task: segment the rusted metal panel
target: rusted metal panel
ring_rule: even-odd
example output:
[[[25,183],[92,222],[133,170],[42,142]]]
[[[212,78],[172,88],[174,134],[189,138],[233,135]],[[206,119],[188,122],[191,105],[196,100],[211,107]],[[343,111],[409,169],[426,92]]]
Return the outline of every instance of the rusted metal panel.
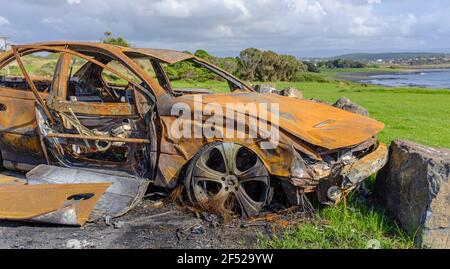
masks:
[[[386,145],[381,143],[376,150],[367,155],[350,165],[344,168],[341,173],[343,177],[343,188],[348,188],[356,185],[376,172],[382,168],[387,163],[388,157],[388,149]]]
[[[83,225],[88,220],[92,210],[97,202],[112,183],[92,183],[90,184],[54,184],[6,186],[0,186],[0,219],[43,222],[57,224],[74,225]]]
[[[165,63],[167,63],[171,64],[189,59],[191,59],[195,57],[194,55],[173,50],[159,49],[137,48],[124,48],[123,52],[127,54],[136,54],[150,57],[156,59]]]
[[[190,54],[172,50],[160,49],[151,49],[129,48],[112,45],[108,44],[87,42],[44,42],[42,43],[37,43],[26,45],[30,47],[41,46],[63,47],[66,46],[72,47],[76,50],[80,50],[84,48],[91,48],[91,52],[93,48],[102,51],[113,52],[117,52],[124,53],[122,52],[145,54],[149,56],[164,62],[171,63],[182,61],[187,59],[194,58],[194,56]],[[88,52],[90,50],[84,49]]]
[[[363,142],[374,136],[384,128],[384,124],[373,119],[345,111],[326,105],[317,103],[312,101],[286,97],[274,94],[244,93],[235,93],[230,94],[225,94],[205,95],[202,100],[204,104],[209,103],[218,103],[222,105],[237,103],[249,104],[254,103],[275,103],[279,104],[279,114],[280,118],[279,127],[287,131],[293,135],[311,144],[328,149],[335,149],[353,146]]]
[[[239,103],[244,104],[257,104],[261,103],[272,104],[272,103],[279,104],[280,109],[279,114],[280,118],[279,127],[300,139],[314,145],[328,149],[338,149],[353,146],[363,142],[374,136],[384,128],[384,124],[373,119],[338,109],[327,105],[316,103],[311,101],[285,97],[273,94],[245,93],[224,94],[204,95],[202,99],[203,105],[212,103],[216,103],[220,105],[225,109],[226,105]],[[189,105],[194,112],[194,100],[193,96],[182,96],[170,100],[164,104],[160,105],[170,108],[165,110],[159,107],[161,115],[170,115],[170,109],[176,103],[185,103]],[[258,105],[255,111],[259,112]],[[239,110],[234,112],[241,113]]]
[[[135,107],[128,103],[106,103],[84,102],[77,102],[61,101],[51,103],[50,107],[59,112],[71,113],[71,109],[75,114],[81,114],[101,116],[136,116],[137,114]]]
[[[4,171],[0,173],[0,186],[13,185],[25,185],[27,182],[25,177],[18,173],[17,174],[9,171]]]
[[[46,43],[40,43],[24,45],[16,45],[15,47],[23,54],[29,53],[35,51],[56,51],[66,53],[77,56],[93,63],[113,73],[123,79],[129,82],[137,88],[146,91],[141,86],[135,83],[119,72],[112,68],[88,56],[90,54],[104,54],[110,57],[117,59],[127,67],[129,67],[132,72],[149,85],[155,96],[162,96],[168,93],[161,87],[157,81],[153,79],[150,75],[131,59],[124,54],[123,50],[127,48],[107,44],[83,42],[48,42]],[[8,56],[10,57],[13,53],[8,51],[6,56],[0,64],[0,68],[4,66],[7,62]]]
[[[19,162],[25,162],[38,163],[44,158],[37,130],[37,124],[34,111],[35,101],[32,91],[8,88],[0,88],[0,103],[5,106],[5,110],[0,112],[0,144],[2,151],[3,159]],[[48,93],[39,93],[44,99],[48,98]]]
[[[138,203],[145,193],[149,184],[147,179],[123,172],[111,170],[79,168],[67,168],[55,166],[41,165],[27,173],[28,184],[33,185],[38,185],[59,184],[64,185],[68,184],[103,183],[109,184],[107,189],[102,197],[95,205],[95,218],[100,218],[108,216],[115,217],[121,216],[130,210]]]
[[[316,152],[307,145],[300,141],[305,141],[312,145],[321,147],[330,150],[336,150],[354,146],[370,139],[384,128],[384,124],[372,119],[328,106],[309,101],[290,98],[272,94],[263,95],[258,93],[235,93],[233,94],[225,94],[203,95],[202,101],[204,105],[211,103],[217,103],[222,106],[225,112],[226,104],[242,103],[246,104],[257,103],[278,103],[280,110],[280,144],[276,149],[269,151],[260,149],[255,140],[217,138],[213,141],[222,141],[239,143],[253,150],[262,160],[271,174],[282,177],[290,176],[290,163],[293,157],[289,148],[291,144],[298,151],[307,153],[315,158],[320,159]],[[179,102],[188,104],[193,114],[195,110],[193,96],[182,96],[170,100],[166,100],[158,105],[162,126],[161,154],[168,154],[163,158],[167,163],[161,171],[168,181],[175,180],[178,173],[176,173],[199,149],[213,140],[189,138],[176,139],[170,136],[169,128],[173,123],[175,117],[170,115],[170,107]],[[245,112],[235,110],[236,114]],[[178,156],[185,160],[183,163]]]
[[[286,177],[290,175],[290,165],[292,158],[291,146],[294,145],[299,148],[309,151],[304,146],[292,140],[283,133],[280,133],[280,143],[278,147],[272,150],[262,150],[255,139],[224,138],[204,139],[186,138],[176,139],[170,136],[169,127],[174,122],[174,117],[161,116],[162,124],[160,148],[159,172],[164,176],[166,182],[176,181],[182,168],[204,145],[217,141],[231,142],[240,144],[247,147],[258,155],[270,173],[275,176]]]

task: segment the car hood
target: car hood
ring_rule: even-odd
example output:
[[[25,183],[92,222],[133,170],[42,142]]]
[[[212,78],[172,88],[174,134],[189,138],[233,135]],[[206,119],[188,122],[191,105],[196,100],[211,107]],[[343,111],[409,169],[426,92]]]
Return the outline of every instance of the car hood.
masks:
[[[253,103],[265,103],[269,104],[274,103],[279,103],[279,128],[311,144],[331,150],[346,147],[357,145],[371,138],[384,129],[384,124],[376,120],[327,105],[308,100],[286,97],[275,94],[262,94],[254,92],[248,93],[237,93],[202,95],[202,103],[218,103],[223,106],[229,103],[233,104],[238,103],[246,104]]]

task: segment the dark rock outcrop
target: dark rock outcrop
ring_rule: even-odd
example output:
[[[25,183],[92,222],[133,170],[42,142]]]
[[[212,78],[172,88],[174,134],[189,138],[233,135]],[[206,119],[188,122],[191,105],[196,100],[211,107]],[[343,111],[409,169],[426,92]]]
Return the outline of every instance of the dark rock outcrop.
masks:
[[[438,149],[406,141],[397,140],[391,144],[389,162],[378,174],[376,188],[386,206],[388,211],[411,236],[416,236],[416,243],[425,248],[450,248],[450,149]]]
[[[333,104],[334,107],[338,108],[351,112],[365,116],[367,116],[369,115],[368,110],[357,104],[352,102],[351,100],[346,97],[342,97]]]

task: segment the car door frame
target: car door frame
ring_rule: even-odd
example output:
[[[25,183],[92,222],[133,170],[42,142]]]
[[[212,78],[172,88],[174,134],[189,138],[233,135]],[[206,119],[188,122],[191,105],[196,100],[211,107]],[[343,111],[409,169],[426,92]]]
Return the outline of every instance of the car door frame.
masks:
[[[0,131],[1,137],[0,146],[2,163],[0,165],[8,169],[23,171],[28,171],[37,165],[47,163],[46,153],[40,142],[34,110],[30,110],[30,105],[33,106],[45,103],[49,96],[48,92],[39,92],[25,69],[22,58],[27,55],[38,52],[51,52],[46,50],[38,49],[29,50],[20,54],[16,46],[12,46],[12,51],[4,55],[0,60],[0,68],[3,69],[9,64],[15,61],[18,65],[20,71],[23,76],[24,82],[28,85],[28,89],[19,89],[8,87],[2,87],[2,93],[0,93],[1,102],[6,103],[5,110],[8,110],[8,116],[2,120],[6,127],[2,127]],[[49,87],[52,87],[53,79],[52,81]],[[58,64],[57,62],[55,69],[56,70]],[[24,120],[28,121],[25,124]]]
[[[146,123],[150,126],[147,132],[148,138],[136,139],[131,138],[127,139],[116,139],[128,143],[150,143],[151,153],[150,159],[151,163],[150,171],[153,177],[156,168],[157,150],[156,140],[158,140],[156,136],[154,117],[154,107],[156,104],[156,99],[153,92],[149,93],[147,88],[152,91],[151,87],[144,88],[144,87],[130,80],[124,75],[116,70],[96,60],[76,51],[70,49],[66,46],[25,45],[23,46],[14,46],[13,48],[15,57],[19,56],[21,51],[28,54],[37,51],[41,51],[58,52],[62,54],[61,57],[69,57],[66,55],[71,55],[70,57],[77,56],[101,67],[105,70],[109,71],[133,85],[136,95],[134,105],[137,110],[128,112],[134,112],[141,117],[146,119]],[[57,94],[51,94],[50,100],[40,102],[38,97],[35,96],[45,114],[47,118],[52,124],[54,115],[49,111],[54,111],[64,109],[64,103],[56,99]],[[63,71],[54,72],[59,75],[53,79],[58,81],[57,86],[66,85],[67,79],[67,70],[69,62],[67,60],[58,67]],[[96,109],[89,108],[88,105],[80,106],[86,111],[104,111],[103,116],[110,115],[118,115],[117,111],[111,110],[111,107],[101,107]],[[138,69],[138,73],[122,59],[113,53],[114,58],[121,63],[145,83],[149,85],[147,78],[142,78]],[[151,107],[146,111],[142,111],[141,103],[145,99],[146,102],[150,101]],[[41,134],[43,139],[48,138],[55,138],[59,134]],[[85,137],[67,135],[63,138],[85,139]],[[32,79],[27,79],[27,82],[31,88],[36,89]],[[96,137],[97,140],[111,141],[111,137]],[[29,77],[24,67],[22,71],[25,77]],[[116,108],[124,105],[114,103]],[[43,150],[46,151],[45,144]],[[119,108],[119,111],[124,110]]]

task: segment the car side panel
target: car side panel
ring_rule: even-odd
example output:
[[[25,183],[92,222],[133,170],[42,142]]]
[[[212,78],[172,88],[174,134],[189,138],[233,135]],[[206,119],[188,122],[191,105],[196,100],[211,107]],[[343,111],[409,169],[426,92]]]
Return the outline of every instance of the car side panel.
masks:
[[[31,91],[0,87],[0,104],[2,104],[4,110],[0,112],[0,150],[4,161],[10,161],[19,163],[34,164],[38,164],[45,163],[45,157],[40,143],[34,109],[35,103],[35,98]],[[44,99],[48,96],[45,92],[40,94]]]

